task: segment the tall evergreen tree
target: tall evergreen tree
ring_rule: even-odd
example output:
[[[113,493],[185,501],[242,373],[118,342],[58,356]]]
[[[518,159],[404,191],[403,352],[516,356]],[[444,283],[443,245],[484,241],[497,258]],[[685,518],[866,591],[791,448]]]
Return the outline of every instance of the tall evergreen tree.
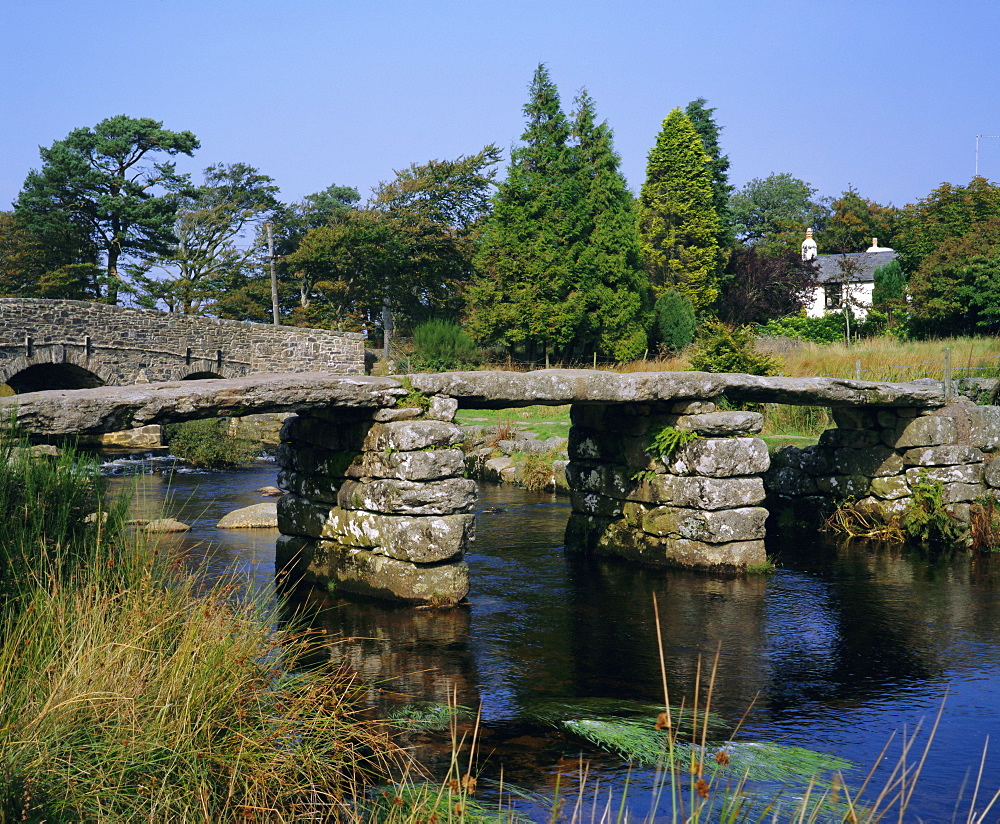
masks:
[[[499,187],[492,216],[484,228],[482,246],[476,259],[478,274],[468,293],[469,328],[481,342],[500,344],[534,361],[550,353],[565,361],[595,352],[618,359],[636,358],[645,348],[649,313],[648,287],[639,263],[638,242],[631,196],[621,175],[608,124],[596,124],[592,99],[584,92],[577,98],[577,109],[571,121],[561,111],[557,90],[543,65],[538,67],[530,88],[530,99],[524,110],[528,120],[521,147],[513,150],[507,180]]]
[[[719,264],[721,253],[719,245],[720,220],[715,208],[709,161],[701,138],[688,117],[676,107],[667,116],[648,159],[646,180],[642,188],[639,201],[639,220],[642,257],[651,282],[658,296],[672,286],[688,296],[699,314],[709,311],[719,292]]]
[[[581,188],[585,190],[588,222],[586,242],[581,251],[578,267],[583,291],[589,296],[588,317],[592,321],[594,337],[586,342],[600,353],[621,360],[635,359],[645,350],[651,316],[649,283],[641,264],[638,233],[633,198],[619,169],[621,157],[614,151],[612,131],[605,121],[596,125],[593,100],[585,90],[577,96],[574,123]]]
[[[480,274],[469,288],[469,329],[480,342],[491,342],[511,349],[522,348],[528,360],[535,360],[553,350],[561,350],[571,344],[584,318],[584,302],[572,287],[582,225],[586,221],[579,177],[575,174],[570,125],[560,106],[558,91],[544,65],[538,65],[529,90],[529,100],[524,109],[528,124],[522,136],[523,145],[512,150],[507,179],[500,185],[494,203],[493,215],[484,228],[481,247],[475,261]]]
[[[728,156],[722,153],[719,143],[720,129],[712,116],[717,109],[707,107],[706,99],[700,97],[686,105],[685,112],[701,138],[704,149],[709,158],[708,164],[713,193],[713,202],[720,224],[718,236],[720,248],[725,256],[734,244],[735,238],[732,215],[728,205],[735,188],[729,183],[728,174],[730,163]],[[725,260],[720,260],[720,268],[725,265]]]

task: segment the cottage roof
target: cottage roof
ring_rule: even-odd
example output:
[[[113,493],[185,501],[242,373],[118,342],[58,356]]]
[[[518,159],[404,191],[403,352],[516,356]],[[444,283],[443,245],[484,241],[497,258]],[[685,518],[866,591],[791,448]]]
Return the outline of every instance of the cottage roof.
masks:
[[[855,283],[871,283],[873,279],[873,271],[898,257],[894,250],[878,246],[879,251],[869,251],[856,253],[819,255],[814,259],[818,267],[818,282],[823,283],[830,281],[841,282],[848,280]]]

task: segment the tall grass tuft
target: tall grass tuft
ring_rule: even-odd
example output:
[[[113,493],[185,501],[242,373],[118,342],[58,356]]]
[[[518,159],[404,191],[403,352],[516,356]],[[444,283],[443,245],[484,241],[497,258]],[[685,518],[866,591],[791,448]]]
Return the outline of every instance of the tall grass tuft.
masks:
[[[367,789],[406,769],[409,761],[382,726],[360,717],[350,680],[328,669],[300,672],[295,666],[312,644],[310,637],[280,625],[277,608],[237,602],[226,585],[207,587],[183,569],[183,559],[173,557],[126,527],[124,506],[103,507],[95,469],[67,453],[55,460],[31,458],[21,445],[12,445],[7,433],[0,455],[8,464],[0,482],[5,560],[10,573],[0,612],[0,821],[235,821],[354,820],[362,816]],[[98,516],[85,519],[92,505]]]

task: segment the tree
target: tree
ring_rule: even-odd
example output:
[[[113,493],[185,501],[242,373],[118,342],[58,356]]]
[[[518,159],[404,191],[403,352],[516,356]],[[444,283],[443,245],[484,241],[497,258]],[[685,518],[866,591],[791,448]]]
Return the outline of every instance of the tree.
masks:
[[[758,247],[766,254],[774,254],[786,251],[798,251],[805,229],[811,227],[816,230],[825,229],[829,219],[829,209],[823,198],[815,198],[816,190],[807,183],[786,173],[772,174],[763,179],[755,178],[749,182],[731,198],[730,202],[737,239],[745,245]]]
[[[200,144],[191,131],[175,132],[164,130],[160,121],[119,115],[100,122],[93,128],[76,128],[66,138],[40,150],[43,166],[29,173],[14,208],[39,235],[65,235],[75,232],[89,240],[105,258],[105,284],[108,299],[115,303],[121,280],[119,266],[123,255],[165,255],[175,240],[172,230],[177,206],[174,194],[185,186],[188,176],[177,173],[173,162],[147,162],[157,155],[193,154]]]
[[[178,241],[168,254],[152,258],[131,269],[130,276],[142,289],[144,303],[152,308],[162,301],[172,313],[199,314],[210,311],[214,302],[229,292],[234,283],[239,282],[254,253],[260,251],[246,234],[257,228],[277,205],[275,195],[278,190],[272,179],[248,164],[237,163],[229,165],[216,164],[205,169],[203,185],[180,192],[174,230]],[[155,269],[167,274],[165,278],[152,278],[149,273]]]
[[[500,150],[492,143],[473,155],[461,156],[453,160],[433,160],[398,171],[394,180],[380,183],[373,192],[371,207],[374,216],[384,221],[405,251],[401,268],[391,276],[398,282],[393,288],[395,321],[410,329],[430,318],[457,319],[463,307],[464,291],[473,271],[473,258],[478,246],[484,220],[489,214]]]
[[[842,254],[862,251],[868,247],[873,238],[878,238],[880,245],[893,247],[898,229],[900,210],[890,206],[883,206],[861,196],[851,187],[832,203],[832,214],[820,240],[820,248],[825,253]]]
[[[500,345],[532,361],[553,354],[564,361],[599,353],[618,359],[633,359],[645,349],[649,313],[648,290],[640,267],[632,200],[619,169],[620,159],[614,150],[611,130],[606,123],[596,124],[593,101],[585,91],[578,96],[572,120],[562,113],[557,90],[543,65],[535,73],[524,110],[528,121],[521,146],[513,150],[507,178],[498,188],[492,216],[483,227],[482,242],[475,260],[478,272],[468,291],[468,321],[470,330],[480,342]]]
[[[707,101],[703,98],[698,98],[686,105],[685,112],[701,139],[704,149],[709,158],[708,167],[712,185],[714,207],[719,220],[719,231],[718,236],[719,246],[723,253],[722,257],[726,258],[734,242],[733,220],[729,204],[734,188],[729,184],[728,173],[730,162],[728,156],[723,154],[719,145],[720,128],[715,122],[713,116],[716,109],[706,107]],[[724,258],[719,264],[725,265]]]
[[[679,352],[691,343],[695,339],[696,325],[695,310],[690,300],[676,289],[670,288],[657,299],[654,308],[656,324],[655,331],[657,340],[667,352],[673,354]]]
[[[735,249],[728,263],[717,307],[719,319],[730,325],[764,324],[769,320],[797,314],[804,308],[817,281],[817,272],[814,262],[802,260],[798,252],[785,252],[771,257],[754,247],[740,247]]]
[[[722,252],[719,246],[720,220],[715,208],[709,161],[701,138],[688,117],[678,107],[667,115],[648,159],[646,177],[640,195],[638,209],[642,257],[651,283],[658,296],[672,286],[687,295],[698,313],[707,312],[718,296],[719,284],[718,266]]]
[[[906,277],[897,259],[875,269],[873,273],[873,284],[872,305],[873,309],[885,313],[888,318],[889,325],[894,326],[896,321],[903,315],[906,305]]]
[[[87,249],[85,241],[71,234],[56,237],[36,234],[28,225],[26,220],[14,212],[0,212],[0,296],[35,297],[92,300],[98,296],[96,286],[100,269],[95,264],[93,251]]]

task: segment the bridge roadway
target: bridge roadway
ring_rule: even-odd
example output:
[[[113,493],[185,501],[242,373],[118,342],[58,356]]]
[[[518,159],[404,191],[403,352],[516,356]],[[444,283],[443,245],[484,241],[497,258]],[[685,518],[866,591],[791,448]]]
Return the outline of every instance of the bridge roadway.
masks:
[[[218,416],[237,416],[269,412],[295,412],[335,407],[372,409],[390,407],[409,392],[408,386],[428,396],[441,395],[455,399],[462,408],[496,409],[534,405],[641,403],[687,400],[712,400],[723,396],[734,402],[760,402],[837,407],[935,408],[946,404],[941,382],[889,383],[826,378],[795,378],[689,372],[612,373],[603,371],[550,369],[524,373],[491,371],[415,374],[396,378],[341,375],[324,372],[284,374],[256,374],[244,377],[34,392],[0,399],[0,410],[14,410],[22,431],[41,436],[65,436],[102,433],[147,425]]]

